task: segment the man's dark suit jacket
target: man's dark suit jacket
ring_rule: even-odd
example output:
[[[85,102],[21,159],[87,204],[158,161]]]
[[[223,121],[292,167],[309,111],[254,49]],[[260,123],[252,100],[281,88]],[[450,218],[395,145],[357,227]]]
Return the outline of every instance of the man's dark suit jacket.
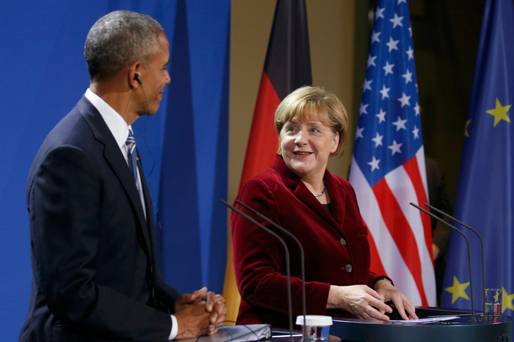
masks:
[[[141,171],[148,220],[146,220],[134,181],[123,156],[110,131],[99,113],[86,98],[82,98],[75,107],[48,135],[37,154],[29,174],[27,192],[28,209],[30,217],[33,272],[33,289],[28,318],[20,334],[20,341],[106,341],[124,340],[147,341],[167,341],[171,329],[171,314],[178,293],[164,284],[156,270],[153,243],[151,202],[148,190]]]

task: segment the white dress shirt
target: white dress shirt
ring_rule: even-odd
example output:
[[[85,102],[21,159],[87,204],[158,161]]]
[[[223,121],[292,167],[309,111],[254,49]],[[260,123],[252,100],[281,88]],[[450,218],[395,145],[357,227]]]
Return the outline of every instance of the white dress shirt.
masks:
[[[126,144],[127,139],[129,134],[129,130],[132,130],[131,126],[127,124],[127,123],[120,114],[116,112],[113,108],[100,97],[93,92],[88,88],[86,91],[85,96],[99,112],[108,127],[116,142],[128,166],[128,150]],[[139,168],[137,168],[136,186],[138,190],[145,217],[146,219],[146,208],[142,188],[142,184],[140,176]]]

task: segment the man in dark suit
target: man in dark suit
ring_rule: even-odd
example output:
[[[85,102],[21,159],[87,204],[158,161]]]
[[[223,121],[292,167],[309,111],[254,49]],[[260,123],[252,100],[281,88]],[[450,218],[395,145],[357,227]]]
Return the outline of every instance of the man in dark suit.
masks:
[[[93,25],[87,37],[84,51],[91,81],[85,95],[48,135],[35,158],[28,177],[27,197],[31,228],[31,244],[34,281],[29,316],[20,334],[20,341],[104,341],[108,340],[163,341],[214,333],[225,317],[224,299],[204,289],[182,296],[163,282],[156,266],[151,201],[130,124],[142,115],[156,113],[160,104],[164,88],[171,80],[168,72],[169,44],[161,25],[148,16],[128,11],[115,11],[101,18]]]

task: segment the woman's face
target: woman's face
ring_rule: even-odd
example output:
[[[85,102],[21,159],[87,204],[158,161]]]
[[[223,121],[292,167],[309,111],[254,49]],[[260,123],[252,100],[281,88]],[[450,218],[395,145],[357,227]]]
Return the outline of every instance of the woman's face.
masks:
[[[312,179],[316,177],[323,177],[325,172],[330,155],[337,150],[339,141],[339,134],[334,132],[331,128],[323,123],[320,119],[321,115],[327,114],[313,113],[307,115],[301,120],[294,118],[284,124],[280,132],[279,140],[281,154],[286,165],[301,178],[304,180]]]

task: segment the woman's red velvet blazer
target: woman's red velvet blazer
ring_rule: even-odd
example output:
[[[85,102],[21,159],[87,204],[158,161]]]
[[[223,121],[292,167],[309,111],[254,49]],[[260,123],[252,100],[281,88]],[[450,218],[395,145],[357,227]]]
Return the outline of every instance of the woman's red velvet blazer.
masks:
[[[336,285],[373,284],[378,276],[369,270],[370,256],[368,241],[368,229],[360,214],[353,188],[348,182],[326,171],[323,179],[331,201],[331,209],[324,207],[312,194],[295,174],[287,168],[281,157],[277,157],[272,168],[266,172],[247,182],[241,190],[238,199],[262,213],[287,229],[299,239],[305,250],[307,314],[335,314],[326,308],[330,284]],[[279,241],[268,233],[248,222],[234,212],[231,217],[235,273],[238,287],[241,297],[238,319],[238,323],[269,323],[276,327],[288,327],[287,281],[285,267],[285,256],[283,248]],[[293,311],[295,317],[302,313],[301,298],[301,271],[299,250],[291,239],[283,235],[291,254],[291,263]]]

